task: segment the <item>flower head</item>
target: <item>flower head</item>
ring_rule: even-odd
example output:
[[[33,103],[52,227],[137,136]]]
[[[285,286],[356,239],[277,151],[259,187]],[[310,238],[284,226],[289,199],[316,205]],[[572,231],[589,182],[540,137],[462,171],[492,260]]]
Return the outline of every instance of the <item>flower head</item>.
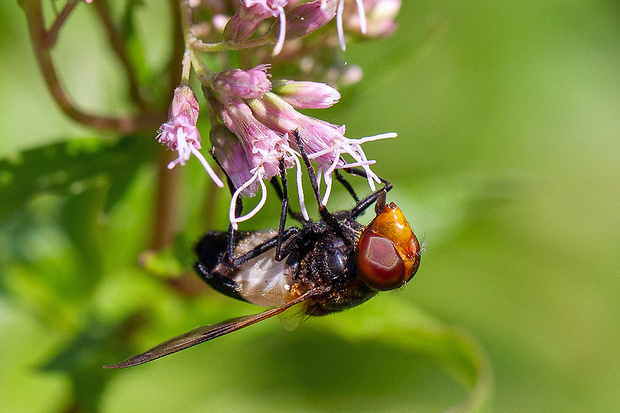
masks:
[[[199,105],[193,92],[188,85],[183,84],[175,89],[173,100],[169,109],[169,120],[160,127],[157,138],[159,142],[165,145],[170,149],[178,152],[178,158],[168,164],[168,168],[171,169],[178,164],[184,165],[193,153],[198,158],[213,180],[218,186],[223,187],[223,183],[213,170],[199,151],[201,147],[200,143],[201,139],[196,124],[199,112]]]
[[[303,151],[309,159],[318,165],[319,186],[322,178],[327,185],[320,201],[325,206],[331,193],[333,171],[337,169],[359,167],[364,169],[370,188],[375,190],[375,183],[382,182],[370,168],[374,161],[367,158],[360,144],[373,140],[395,137],[394,132],[355,140],[346,138],[344,126],[332,124],[300,113],[297,109],[328,108],[339,100],[340,94],[333,88],[323,83],[276,80],[273,85],[273,91],[269,91],[272,85],[268,79],[267,66],[261,65],[247,71],[235,69],[215,74],[212,89],[205,88],[209,104],[222,122],[211,130],[212,153],[227,174],[234,187],[230,208],[230,221],[234,229],[238,223],[253,216],[265,204],[266,194],[265,181],[280,175],[282,167],[288,169],[297,166],[297,187],[301,211],[304,218],[310,219],[304,203],[302,168],[300,160]],[[249,213],[241,217],[234,215],[238,196],[255,196],[260,186],[262,195],[258,205]],[[345,157],[352,158],[348,162]]]

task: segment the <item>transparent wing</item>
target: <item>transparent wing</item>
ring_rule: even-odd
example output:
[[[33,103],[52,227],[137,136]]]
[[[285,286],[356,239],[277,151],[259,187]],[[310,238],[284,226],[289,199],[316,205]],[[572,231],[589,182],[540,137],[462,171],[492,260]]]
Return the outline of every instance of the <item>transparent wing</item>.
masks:
[[[184,334],[162,343],[143,353],[133,356],[122,362],[110,365],[104,366],[104,368],[111,369],[124,368],[139,365],[213,339],[251,325],[279,314],[291,307],[304,301],[311,296],[321,293],[320,289],[310,290],[297,298],[278,307],[264,311],[258,314],[231,319],[218,324],[200,327],[194,329]]]

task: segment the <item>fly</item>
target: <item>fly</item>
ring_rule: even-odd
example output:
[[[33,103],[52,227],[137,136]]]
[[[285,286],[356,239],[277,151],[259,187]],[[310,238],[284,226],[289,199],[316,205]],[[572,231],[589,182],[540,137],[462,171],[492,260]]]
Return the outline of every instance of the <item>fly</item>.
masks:
[[[218,324],[200,327],[158,345],[149,350],[106,368],[123,368],[145,363],[238,330],[279,314],[296,305],[308,316],[322,316],[360,305],[381,291],[397,289],[404,285],[416,274],[420,261],[420,245],[401,211],[394,203],[386,204],[386,194],[393,186],[384,180],[385,186],[360,201],[351,209],[331,213],[319,202],[320,221],[301,220],[302,228],[294,226],[285,229],[283,222],[289,210],[285,179],[282,175],[284,194],[280,231],[224,232],[207,232],[195,247],[199,259],[194,268],[204,281],[220,293],[254,304],[273,308],[257,314],[228,320]],[[374,203],[376,216],[367,226],[358,223],[357,218]],[[316,178],[305,153],[301,149],[316,199],[320,200]],[[365,175],[363,170],[349,169],[353,175]]]

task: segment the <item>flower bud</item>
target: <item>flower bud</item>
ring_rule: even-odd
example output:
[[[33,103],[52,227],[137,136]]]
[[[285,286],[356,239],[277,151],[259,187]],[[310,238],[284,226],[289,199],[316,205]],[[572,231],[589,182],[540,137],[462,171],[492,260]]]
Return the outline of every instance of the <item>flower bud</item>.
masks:
[[[230,179],[234,187],[238,188],[251,179],[253,174],[250,172],[253,168],[247,158],[243,146],[237,137],[220,123],[211,128],[210,134],[211,150],[214,157]],[[251,196],[255,195],[258,189],[258,182],[253,183],[240,193],[244,196]]]
[[[159,142],[165,145],[170,149],[178,152],[178,158],[168,164],[168,168],[172,168],[178,164],[184,165],[193,153],[197,157],[212,179],[218,186],[223,187],[223,183],[216,174],[199,151],[201,147],[201,139],[196,124],[199,112],[199,106],[195,95],[190,87],[185,83],[175,89],[173,100],[169,109],[169,120],[160,127],[157,138]]]
[[[330,107],[337,103],[340,98],[340,94],[337,90],[326,84],[322,83],[306,81],[299,81],[279,80],[274,82],[272,90],[288,103],[296,109],[321,109]]]
[[[287,0],[243,0],[241,6],[233,17],[229,21],[224,30],[224,39],[238,43],[249,39],[263,21],[269,18],[278,16],[284,13],[283,8],[288,4]]]
[[[320,0],[317,0],[297,6],[286,13],[286,39],[290,40],[302,37],[315,31],[332,20],[335,15],[335,6],[323,7]],[[270,31],[269,36],[276,37],[280,32],[281,21],[276,21]]]
[[[271,83],[268,78],[270,76],[267,72],[269,65],[263,64],[255,67],[249,70],[233,69],[217,73],[214,78],[212,88],[216,91],[222,94],[237,97],[244,99],[256,98],[260,97],[271,89]]]

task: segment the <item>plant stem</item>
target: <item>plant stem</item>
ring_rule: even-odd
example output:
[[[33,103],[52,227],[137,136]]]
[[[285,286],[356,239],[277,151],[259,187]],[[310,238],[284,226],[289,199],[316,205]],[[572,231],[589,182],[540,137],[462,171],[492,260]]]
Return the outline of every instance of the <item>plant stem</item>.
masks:
[[[167,114],[165,110],[144,112],[135,116],[119,117],[96,116],[85,113],[76,107],[66,93],[57,74],[50,52],[50,35],[46,30],[40,0],[23,0],[23,6],[27,17],[31,40],[37,61],[47,87],[57,104],[66,115],[80,123],[99,130],[109,130],[123,134],[130,134],[142,130],[153,130],[166,120]],[[53,39],[62,25],[57,24],[51,37]]]

